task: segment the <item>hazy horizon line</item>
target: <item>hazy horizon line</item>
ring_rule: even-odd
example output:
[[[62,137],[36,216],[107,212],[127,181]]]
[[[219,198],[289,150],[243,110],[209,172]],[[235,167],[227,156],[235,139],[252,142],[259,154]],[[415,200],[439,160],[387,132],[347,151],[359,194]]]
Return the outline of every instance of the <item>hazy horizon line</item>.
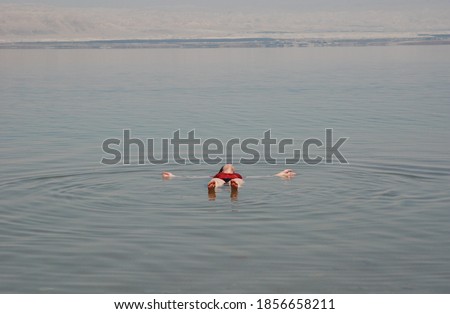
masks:
[[[260,34],[279,39],[307,39],[314,38],[357,39],[394,38],[416,37],[420,34],[450,34],[450,7],[443,10],[392,10],[388,11],[357,9],[342,11],[334,11],[326,9],[285,12],[279,11],[267,12],[263,10],[245,13],[240,12],[238,8],[223,11],[193,10],[185,10],[179,7],[171,8],[139,9],[95,8],[79,8],[52,6],[44,4],[0,4],[0,42],[73,41],[100,40],[149,39],[159,40],[180,39],[235,38],[265,37]]]

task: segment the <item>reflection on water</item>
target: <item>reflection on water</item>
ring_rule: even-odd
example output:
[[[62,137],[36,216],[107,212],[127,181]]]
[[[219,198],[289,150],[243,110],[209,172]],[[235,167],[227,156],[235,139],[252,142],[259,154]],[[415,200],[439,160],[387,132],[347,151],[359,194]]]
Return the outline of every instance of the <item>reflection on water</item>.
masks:
[[[0,291],[4,292],[215,293],[449,293],[450,267],[450,214],[448,210],[450,171],[448,143],[450,111],[448,47],[370,47],[364,48],[152,50],[114,50],[0,51],[1,132],[0,195]],[[122,129],[132,129],[134,138],[168,137],[179,128],[185,133],[195,128],[197,136],[222,139],[258,137],[268,128],[276,138],[293,138],[300,141],[310,137],[323,137],[325,128],[333,128],[336,136],[349,137],[342,150],[350,164],[288,165],[299,174],[290,181],[271,176],[287,166],[263,164],[235,165],[247,182],[236,194],[227,186],[219,188],[213,195],[206,190],[209,177],[217,172],[219,165],[101,165],[103,139],[122,135]],[[161,178],[161,171],[170,171],[179,176],[168,181]]]

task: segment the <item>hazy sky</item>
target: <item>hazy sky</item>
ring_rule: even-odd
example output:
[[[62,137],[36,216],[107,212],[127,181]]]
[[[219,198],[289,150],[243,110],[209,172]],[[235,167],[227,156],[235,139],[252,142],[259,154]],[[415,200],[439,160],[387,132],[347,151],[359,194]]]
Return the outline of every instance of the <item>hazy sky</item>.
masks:
[[[275,38],[365,38],[408,37],[423,33],[450,33],[450,0],[207,0],[23,0],[0,0],[0,42],[17,41],[100,39],[130,39],[189,38],[250,37],[268,36]]]

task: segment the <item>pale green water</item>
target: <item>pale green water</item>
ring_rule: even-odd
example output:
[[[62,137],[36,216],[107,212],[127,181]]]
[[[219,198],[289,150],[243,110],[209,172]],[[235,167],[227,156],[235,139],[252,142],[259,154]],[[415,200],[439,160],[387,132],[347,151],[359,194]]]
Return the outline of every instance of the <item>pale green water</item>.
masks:
[[[356,48],[154,50],[0,50],[0,292],[75,293],[443,293],[450,293],[450,148],[450,46],[424,47],[378,47]],[[122,129],[131,129],[134,138],[169,137],[179,128],[184,136],[193,128],[201,138],[259,137],[269,128],[277,139],[288,137],[301,141],[311,137],[324,138],[325,128],[334,128],[335,136],[350,137],[341,150],[350,163],[310,166],[303,163],[291,167],[300,174],[293,180],[248,178],[236,201],[230,201],[229,188],[222,188],[214,202],[208,200],[206,189],[207,178],[161,181],[160,174],[163,169],[185,176],[209,176],[220,167],[211,165],[101,166],[101,143],[106,138],[122,136]],[[254,165],[237,165],[238,171],[247,176],[272,174],[287,167],[260,163]]]

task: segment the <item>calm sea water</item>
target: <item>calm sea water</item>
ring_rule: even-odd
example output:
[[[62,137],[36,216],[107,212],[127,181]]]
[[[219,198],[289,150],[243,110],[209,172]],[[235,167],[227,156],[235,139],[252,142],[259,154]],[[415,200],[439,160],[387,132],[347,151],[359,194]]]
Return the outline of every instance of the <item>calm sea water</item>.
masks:
[[[0,175],[0,293],[389,293],[450,293],[450,87],[450,47],[446,46],[395,47],[274,49],[75,50],[0,50]],[[113,137],[121,138],[123,129],[130,129],[135,138],[169,138],[176,129],[184,136],[193,128],[200,138],[261,138],[264,131],[271,129],[275,138],[292,138],[299,142],[311,137],[324,140],[325,128],[333,128],[335,137],[350,137],[340,149],[350,164],[320,164],[313,166],[302,163],[292,166],[299,175],[291,181],[267,176],[287,167],[281,164],[236,165],[238,172],[248,177],[236,200],[231,199],[229,187],[220,188],[215,201],[209,200],[206,187],[207,177],[217,172],[218,165],[137,165],[136,149],[132,157],[133,165],[102,166],[101,141]],[[171,181],[162,181],[160,174],[165,169],[181,176]]]

